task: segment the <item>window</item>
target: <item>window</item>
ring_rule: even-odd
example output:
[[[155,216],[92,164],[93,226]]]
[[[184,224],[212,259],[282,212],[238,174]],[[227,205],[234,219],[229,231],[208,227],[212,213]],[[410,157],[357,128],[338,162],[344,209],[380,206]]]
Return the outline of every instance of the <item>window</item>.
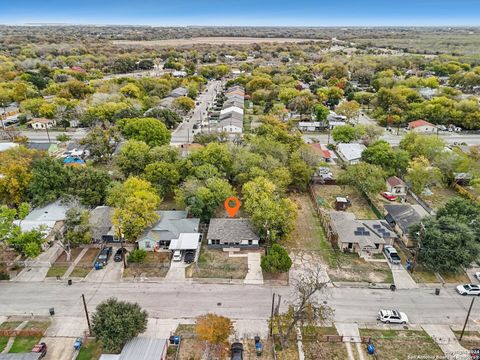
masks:
[[[353,243],[348,243],[348,249],[352,249],[353,247]]]
[[[253,241],[252,240],[248,240],[248,245],[252,245],[253,243]]]
[[[380,244],[376,243],[375,245],[376,249],[379,249]]]

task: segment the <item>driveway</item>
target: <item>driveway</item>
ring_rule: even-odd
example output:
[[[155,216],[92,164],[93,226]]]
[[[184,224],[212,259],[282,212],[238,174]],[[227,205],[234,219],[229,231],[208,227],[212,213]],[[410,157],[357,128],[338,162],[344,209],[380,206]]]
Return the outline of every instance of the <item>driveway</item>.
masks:
[[[423,328],[428,334],[434,340],[444,353],[447,359],[458,360],[467,360],[471,359],[469,351],[461,346],[456,337],[452,331],[449,325],[424,325]]]
[[[117,262],[113,261],[113,255],[109,261],[106,267],[102,269],[98,270],[93,269],[85,278],[85,282],[118,282],[122,279],[123,269],[123,262]],[[115,252],[115,249],[112,251]]]
[[[389,266],[390,266],[394,281],[397,289],[411,289],[418,288],[418,284],[414,281],[407,270],[400,264],[392,264],[388,261]]]
[[[171,263],[170,268],[165,277],[166,280],[173,281],[185,281],[185,268],[187,265],[183,260],[181,261],[171,261]]]
[[[73,346],[75,338],[63,337],[45,337],[41,339],[41,342],[45,342],[47,345],[47,355],[42,359],[47,360],[71,360],[73,356],[74,351]]]
[[[58,256],[61,254],[62,250],[59,244],[55,242],[51,247],[41,254],[35,259],[27,262],[28,266],[23,269],[13,281],[34,282],[40,282],[44,280],[52,263],[54,263]]]
[[[258,284],[262,285],[264,283],[262,270],[260,265],[261,261],[261,253],[257,252],[250,252],[247,254],[248,260],[248,272],[244,280],[244,284]]]
[[[68,337],[72,338],[83,337],[85,333],[88,329],[87,323],[85,317],[74,317],[64,316],[60,317],[56,315],[53,317],[53,321],[45,333],[45,337]],[[79,308],[83,306],[81,303],[81,299],[78,299],[78,304],[76,304]]]

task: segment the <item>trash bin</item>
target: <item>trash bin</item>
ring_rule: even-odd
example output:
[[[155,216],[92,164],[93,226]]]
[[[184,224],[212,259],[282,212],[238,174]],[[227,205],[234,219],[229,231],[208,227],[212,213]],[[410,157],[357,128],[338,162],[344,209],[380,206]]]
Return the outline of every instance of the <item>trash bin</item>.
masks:
[[[372,344],[368,344],[367,349],[368,354],[373,355],[375,352],[375,346]]]
[[[439,295],[440,293],[440,288],[435,288],[435,295]]]
[[[68,279],[68,284],[69,286],[72,285],[72,280],[70,279]]]
[[[396,289],[396,285],[392,284],[391,283],[390,288],[391,291],[395,291]]]
[[[170,336],[169,339],[170,344],[174,345],[178,345],[180,341],[180,336]]]
[[[49,308],[49,312],[51,316],[55,315],[55,313],[54,308]]]

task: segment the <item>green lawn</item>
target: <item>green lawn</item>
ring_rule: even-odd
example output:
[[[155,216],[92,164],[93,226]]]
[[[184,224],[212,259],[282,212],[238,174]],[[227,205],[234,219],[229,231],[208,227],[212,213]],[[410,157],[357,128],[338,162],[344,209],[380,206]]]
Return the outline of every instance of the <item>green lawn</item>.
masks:
[[[63,276],[68,269],[69,266],[63,265],[54,265],[56,264],[52,265],[47,273],[46,277],[52,277]]]
[[[102,354],[102,347],[100,342],[95,340],[89,340],[81,347],[77,360],[97,360],[99,359],[101,354]]]
[[[21,321],[7,321],[0,324],[0,330],[13,330],[17,327],[23,322]]]
[[[7,337],[0,337],[0,353],[2,352],[5,347],[7,343],[9,338]]]
[[[77,265],[74,269],[70,275],[70,277],[83,277],[87,276],[92,269],[93,268],[89,266],[87,267]]]
[[[41,337],[19,336],[18,335],[15,339],[11,349],[10,349],[9,353],[17,353],[30,352],[34,345],[38,343],[41,339]]]

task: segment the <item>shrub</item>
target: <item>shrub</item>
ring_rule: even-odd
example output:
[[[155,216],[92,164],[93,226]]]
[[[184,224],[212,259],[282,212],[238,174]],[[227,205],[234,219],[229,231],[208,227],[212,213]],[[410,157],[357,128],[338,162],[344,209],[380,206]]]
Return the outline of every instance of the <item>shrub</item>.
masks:
[[[263,256],[261,260],[261,267],[263,271],[267,272],[276,273],[288,272],[292,265],[292,261],[289,256],[286,250],[278,244],[274,244],[270,249],[267,256]]]
[[[147,251],[146,251],[142,249],[135,249],[137,250],[133,250],[128,257],[128,262],[133,263],[142,263],[145,259],[147,255]]]

